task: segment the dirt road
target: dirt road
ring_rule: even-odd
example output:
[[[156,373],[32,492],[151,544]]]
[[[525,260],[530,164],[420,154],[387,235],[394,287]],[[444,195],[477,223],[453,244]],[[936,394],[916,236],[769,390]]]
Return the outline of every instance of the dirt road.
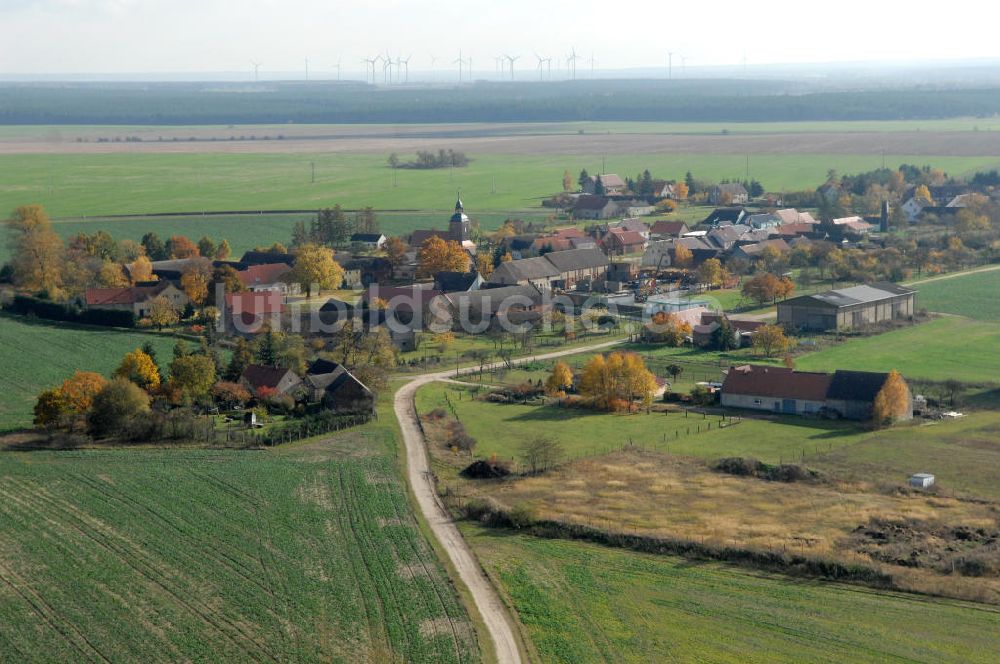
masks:
[[[407,461],[407,479],[412,488],[419,507],[431,530],[447,553],[462,582],[466,585],[486,626],[494,645],[497,661],[501,664],[517,664],[522,661],[513,619],[437,495],[431,473],[427,449],[417,418],[414,397],[419,387],[433,381],[455,377],[455,370],[416,376],[397,391],[394,398],[394,410],[402,431]],[[560,351],[512,361],[518,363],[537,359],[542,360],[598,350],[622,343],[624,338],[590,346]],[[479,370],[471,367],[458,372],[469,373]]]

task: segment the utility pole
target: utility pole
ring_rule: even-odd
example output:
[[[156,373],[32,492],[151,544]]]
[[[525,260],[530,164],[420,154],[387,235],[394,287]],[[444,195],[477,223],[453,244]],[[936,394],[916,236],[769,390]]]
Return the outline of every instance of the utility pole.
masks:
[[[315,162],[310,162],[311,170],[311,183],[315,183]]]

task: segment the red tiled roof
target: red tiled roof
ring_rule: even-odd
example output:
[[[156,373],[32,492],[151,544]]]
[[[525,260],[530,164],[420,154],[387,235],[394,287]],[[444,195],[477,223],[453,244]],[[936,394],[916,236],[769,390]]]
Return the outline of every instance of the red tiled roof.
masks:
[[[688,228],[685,222],[679,221],[659,220],[654,223],[650,231],[655,234],[666,235],[677,235],[683,232],[686,232]]]
[[[824,401],[832,378],[829,374],[822,373],[802,372],[782,367],[771,367],[755,365],[746,365],[731,368],[726,376],[722,389],[723,394],[795,399],[818,401]]]
[[[645,244],[646,240],[638,231],[611,229],[602,241],[606,244],[612,244],[625,247]]]
[[[255,286],[268,285],[280,282],[283,276],[290,272],[291,268],[286,263],[277,263],[275,264],[269,264],[251,265],[246,269],[238,273],[239,278],[244,287],[250,288]]]
[[[277,291],[266,291],[253,293],[226,293],[225,298],[226,308],[236,316],[241,316],[246,321],[244,314],[251,316],[250,322],[253,322],[253,317],[284,312],[284,299],[281,293]]]
[[[553,251],[559,251],[568,250],[574,248],[570,238],[566,238],[555,236],[536,238],[532,244],[531,249],[535,251],[540,251],[546,247]]]
[[[566,239],[575,238],[581,238],[586,237],[586,234],[578,228],[574,227],[569,227],[571,228],[556,229],[553,236]]]
[[[106,288],[87,288],[85,295],[85,301],[88,306],[128,305],[145,301],[159,294],[166,288],[168,284],[163,283],[153,286],[141,286]]]
[[[816,229],[814,224],[802,222],[797,222],[795,223],[791,223],[779,225],[776,229],[776,231],[779,235],[786,236],[797,236],[812,232]]]

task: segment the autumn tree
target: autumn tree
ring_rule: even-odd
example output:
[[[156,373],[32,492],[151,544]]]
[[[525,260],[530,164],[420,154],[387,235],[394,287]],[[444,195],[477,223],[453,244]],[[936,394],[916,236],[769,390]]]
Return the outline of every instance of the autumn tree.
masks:
[[[136,283],[157,280],[153,273],[153,268],[150,259],[144,255],[140,255],[129,266],[129,271],[133,284]]]
[[[250,401],[252,397],[249,391],[238,383],[222,381],[214,385],[211,391],[211,394],[214,401],[224,408],[230,408],[241,407]]]
[[[35,292],[43,291],[53,298],[62,286],[62,264],[64,247],[61,239],[52,228],[48,215],[40,205],[28,205],[16,208],[7,221],[8,237],[7,244],[14,283],[21,288]]]
[[[476,257],[476,268],[479,273],[484,279],[489,277],[495,268],[494,267],[493,257],[488,253],[479,253]]]
[[[777,354],[786,352],[792,343],[785,334],[780,325],[768,325],[764,325],[757,329],[752,336],[752,344],[755,351],[769,358]]]
[[[326,247],[315,244],[307,244],[298,248],[295,255],[295,261],[290,276],[291,281],[298,284],[306,290],[307,297],[311,297],[313,286],[319,294],[324,290],[331,290],[339,288],[343,282],[344,276],[343,268],[333,259],[334,254],[332,250]]]
[[[156,233],[150,232],[144,234],[140,241],[146,255],[152,261],[159,261],[169,258],[165,245]]]
[[[562,188],[564,192],[569,192],[573,190],[574,182],[572,175],[569,170],[565,170],[562,179]]]
[[[187,237],[186,236],[173,236],[165,243],[165,250],[170,259],[185,259],[200,256],[198,246]]]
[[[579,389],[581,394],[591,399],[596,408],[610,410],[627,410],[633,401],[637,399],[648,404],[657,388],[655,377],[646,367],[641,357],[634,353],[616,352],[606,355],[595,355],[585,366],[580,376]]]
[[[124,356],[121,363],[115,372],[113,376],[127,379],[147,391],[157,390],[161,381],[158,367],[152,357],[138,348]]]
[[[765,304],[789,297],[794,291],[795,287],[794,282],[786,277],[780,278],[770,273],[762,273],[746,281],[743,286],[742,291],[743,295],[755,301],[761,306]]]
[[[918,200],[922,200],[928,204],[933,205],[934,201],[928,187],[922,184],[923,185],[918,186],[914,191],[913,197]]]
[[[455,334],[450,331],[445,331],[434,335],[433,342],[438,346],[441,353],[443,353],[455,342]]]
[[[673,265],[679,268],[686,268],[690,267],[693,261],[693,253],[686,245],[679,243],[675,243],[674,248]]]
[[[115,378],[96,394],[87,418],[91,434],[96,438],[120,435],[131,421],[149,412],[149,395],[135,384],[123,378]]]
[[[468,255],[457,241],[445,240],[437,236],[432,236],[425,241],[418,252],[418,277],[428,277],[442,271],[464,272],[468,269],[469,261]]]
[[[679,200],[684,200],[688,197],[689,191],[688,185],[684,182],[678,182],[673,186],[674,192],[674,197]]]
[[[211,357],[203,354],[192,354],[175,358],[170,365],[170,382],[171,388],[178,390],[188,399],[196,400],[207,396],[216,381],[216,365]]]
[[[207,259],[199,259],[184,267],[180,281],[181,287],[193,304],[200,307],[205,304],[209,294],[209,286],[212,280],[213,270],[211,261]]]
[[[227,239],[222,239],[216,249],[214,256],[216,260],[227,260],[231,256],[232,250],[230,244]]]
[[[711,258],[706,260],[698,267],[697,272],[699,283],[708,284],[713,287],[721,287],[729,277],[718,258]]]
[[[889,425],[906,417],[910,410],[910,391],[908,385],[898,371],[892,370],[888,375],[885,382],[874,400],[873,413],[873,419],[876,425]]]
[[[562,361],[557,361],[554,365],[552,371],[546,381],[545,386],[546,393],[550,395],[556,395],[569,389],[573,384],[573,374],[572,370],[568,364]]]
[[[37,428],[52,429],[64,427],[71,412],[69,403],[61,389],[53,388],[44,391],[38,395],[33,411],[34,417],[33,423]]]
[[[646,336],[651,341],[665,344],[672,347],[680,347],[692,333],[691,325],[674,314],[669,312],[656,312],[651,318],[650,322],[646,327]]]
[[[394,268],[400,266],[405,259],[405,256],[408,250],[408,246],[404,240],[397,236],[392,236],[387,239],[383,246],[386,256],[390,263]]]
[[[86,414],[91,407],[95,396],[106,386],[107,380],[98,373],[77,371],[57,388],[47,390],[39,395],[35,408],[35,424],[42,427],[49,428],[71,424],[74,419]]]
[[[551,438],[543,437],[537,437],[521,443],[520,457],[530,473],[541,473],[557,465],[565,455],[562,445]]]
[[[161,330],[165,327],[177,324],[180,319],[179,313],[172,302],[162,294],[151,301],[148,316],[149,322],[159,330]]]
[[[225,376],[230,380],[235,381],[241,377],[244,371],[254,360],[254,353],[251,344],[243,337],[239,337],[237,340],[231,356],[230,361],[225,372]]]
[[[113,288],[126,287],[130,285],[129,277],[128,279],[122,265],[109,261],[101,263],[94,278],[94,285],[103,288]]]

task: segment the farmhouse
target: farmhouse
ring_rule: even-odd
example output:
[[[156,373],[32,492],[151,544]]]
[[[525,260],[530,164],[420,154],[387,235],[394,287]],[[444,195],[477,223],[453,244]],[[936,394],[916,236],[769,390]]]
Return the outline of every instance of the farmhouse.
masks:
[[[245,289],[254,292],[275,290],[286,294],[299,292],[301,287],[297,284],[292,284],[287,281],[290,275],[291,269],[286,263],[272,263],[246,266],[246,269],[237,273],[240,281]]]
[[[600,179],[605,194],[610,195],[617,195],[623,193],[626,189],[626,183],[616,174],[611,173],[591,176],[590,176],[583,182],[582,187],[583,194],[593,194],[597,193],[597,180]]]
[[[601,246],[605,253],[611,255],[620,256],[640,252],[644,250],[646,246],[646,238],[640,233],[636,231],[626,230],[612,229],[601,239]]]
[[[271,290],[258,292],[240,293],[226,293],[222,314],[223,324],[230,327],[233,331],[243,333],[255,333],[261,331],[268,323],[272,328],[277,328],[284,310],[284,296],[278,291]]]
[[[608,258],[599,249],[574,249],[572,250],[551,252],[539,257],[510,261],[501,264],[490,277],[489,284],[502,286],[521,285],[530,285],[542,291],[550,290],[554,287],[570,289],[582,279],[601,280],[607,269]]]
[[[186,307],[190,301],[186,294],[168,281],[164,281],[152,286],[138,286],[114,288],[88,288],[85,293],[85,302],[88,309],[131,311],[137,319],[148,317],[153,300],[161,296],[167,299],[175,309],[179,311]]]
[[[573,208],[573,216],[578,219],[609,219],[619,214],[619,206],[616,202],[605,196],[587,195],[580,195]]]
[[[690,230],[684,221],[677,221],[659,220],[654,223],[650,231],[651,235],[660,239],[679,238]]]
[[[379,233],[353,233],[350,238],[351,245],[360,245],[367,249],[376,250],[380,249],[387,240],[386,235]]]
[[[749,194],[745,187],[739,183],[725,183],[714,186],[709,195],[709,202],[714,205],[739,205],[746,204],[749,200]]]
[[[740,207],[719,207],[714,210],[703,220],[703,224],[714,227],[724,223],[728,223],[734,225],[743,223],[747,214],[744,208]]]
[[[732,252],[732,257],[750,262],[753,262],[762,258],[769,249],[774,251],[782,255],[789,252],[792,248],[782,239],[771,239],[749,244],[736,246]]]
[[[257,365],[248,365],[239,379],[240,384],[257,396],[265,394],[295,395],[303,385],[302,379],[288,368]]]
[[[454,324],[460,326],[465,322],[476,324],[498,320],[506,320],[513,324],[537,321],[541,317],[543,309],[543,297],[540,291],[532,285],[500,287],[460,293],[452,293],[445,296],[452,308]]]
[[[583,248],[546,254],[544,258],[559,272],[558,286],[565,289],[571,289],[582,280],[598,281],[604,278],[609,262],[606,256],[599,250],[595,248]]]
[[[855,420],[871,419],[875,399],[890,374],[839,370],[832,374],[813,372],[803,372],[788,368],[753,365],[745,365],[730,368],[727,373],[721,391],[721,404],[726,407],[742,408],[794,415],[821,414]],[[912,419],[912,398],[907,411],[902,419]]]
[[[840,329],[851,330],[879,322],[908,319],[914,315],[915,290],[887,282],[828,291],[824,293],[797,297],[778,303],[777,322],[789,329],[797,329],[821,331]]]
[[[374,393],[341,364],[318,358],[309,367],[304,381],[310,403],[320,403],[325,408],[339,415],[362,415],[373,414],[375,410],[375,398]]]
[[[859,235],[867,234],[872,231],[873,226],[861,217],[857,216],[839,218],[831,220],[833,225],[840,228],[845,231]]]

